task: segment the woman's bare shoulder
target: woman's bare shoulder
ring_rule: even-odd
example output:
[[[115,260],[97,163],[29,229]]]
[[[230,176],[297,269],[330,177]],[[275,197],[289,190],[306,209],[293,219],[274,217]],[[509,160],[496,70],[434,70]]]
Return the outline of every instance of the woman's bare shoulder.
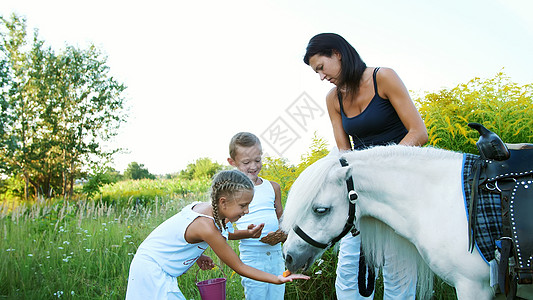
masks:
[[[391,68],[385,67],[380,67],[376,75],[378,81],[383,80],[387,81],[400,79],[399,78],[399,77],[395,70]]]
[[[326,103],[329,104],[334,104],[338,102],[337,87],[333,87],[328,93],[326,96]]]
[[[333,87],[332,90],[331,88],[326,97],[327,98],[328,98],[332,97],[337,98],[337,87]]]

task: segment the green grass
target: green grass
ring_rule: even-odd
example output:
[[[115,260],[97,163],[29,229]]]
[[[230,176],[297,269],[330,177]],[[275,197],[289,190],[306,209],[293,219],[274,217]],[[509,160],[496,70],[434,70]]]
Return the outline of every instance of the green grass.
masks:
[[[157,204],[150,207],[126,208],[118,209],[104,203],[86,202],[66,202],[53,204],[43,203],[34,205],[30,207],[20,206],[8,215],[4,214],[0,215],[0,227],[3,233],[0,243],[0,297],[11,299],[51,299],[62,298],[91,299],[123,299],[125,294],[129,265],[137,247],[154,228],[194,199],[158,199]]]
[[[130,207],[133,205],[151,205],[153,200],[157,198],[177,198],[190,197],[200,193],[206,193],[210,185],[210,180],[206,178],[202,179],[184,180],[177,178],[165,179],[154,180],[148,179],[120,181],[116,183],[103,186],[100,190],[99,194],[95,195],[94,200],[100,200],[107,203],[122,207]]]
[[[30,206],[20,205],[10,212],[7,207],[0,206],[0,299],[124,299],[126,290],[129,266],[137,247],[155,227],[189,203],[197,200],[204,201],[208,198],[204,192],[180,197],[156,197],[145,206],[115,206],[101,201],[76,201],[40,202]],[[329,249],[308,273],[312,278],[308,281],[297,281],[286,285],[286,299],[335,299],[334,285],[336,260],[336,253]],[[195,264],[187,273],[179,277],[178,284],[187,299],[201,299],[195,283],[202,280],[224,276],[219,270],[199,271]],[[227,279],[227,291],[228,299],[244,299],[243,289],[240,283],[241,278],[221,262],[209,248],[206,252],[222,268]],[[437,281],[435,299],[455,299],[453,289]],[[382,283],[378,279],[375,299],[382,299]],[[238,252],[238,241],[230,241],[230,245]]]

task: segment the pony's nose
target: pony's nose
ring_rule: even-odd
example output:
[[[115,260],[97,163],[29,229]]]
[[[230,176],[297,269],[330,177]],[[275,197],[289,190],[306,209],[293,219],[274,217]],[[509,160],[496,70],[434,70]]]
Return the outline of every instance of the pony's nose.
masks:
[[[285,258],[286,265],[291,265],[293,263],[293,259],[291,255],[289,254],[287,254]]]

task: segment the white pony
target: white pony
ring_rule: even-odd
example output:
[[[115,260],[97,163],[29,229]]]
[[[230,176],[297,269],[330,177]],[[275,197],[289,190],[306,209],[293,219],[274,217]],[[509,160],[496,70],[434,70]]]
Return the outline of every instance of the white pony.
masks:
[[[434,273],[456,289],[458,299],[491,299],[494,293],[489,283],[489,266],[477,251],[469,252],[467,215],[465,210],[462,187],[462,170],[463,154],[429,147],[412,147],[394,145],[375,147],[343,154],[333,153],[319,160],[304,170],[294,183],[288,195],[281,226],[288,236],[283,248],[287,268],[292,271],[309,268],[325,250],[311,245],[294,232],[296,226],[317,242],[327,244],[342,231],[346,223],[349,204],[346,180],[352,175],[357,198],[356,203],[356,226],[361,232],[363,250],[369,262],[376,266],[382,266],[384,249],[389,248],[397,251],[396,270],[403,272],[418,272],[419,299],[429,299],[432,291]],[[341,155],[349,165],[343,168],[339,161]]]

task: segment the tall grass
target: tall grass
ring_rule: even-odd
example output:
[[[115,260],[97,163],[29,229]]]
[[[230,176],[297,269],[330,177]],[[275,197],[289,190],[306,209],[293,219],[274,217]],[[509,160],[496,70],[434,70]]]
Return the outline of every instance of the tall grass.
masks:
[[[92,299],[123,299],[125,294],[129,266],[137,247],[152,230],[163,221],[180,210],[185,205],[198,198],[156,198],[153,205],[147,206],[117,208],[104,202],[61,202],[50,203],[43,201],[30,206],[20,205],[9,214],[4,213],[0,214],[0,227],[3,233],[0,242],[0,297],[11,299],[52,299],[61,298]],[[1,211],[6,212],[5,206]]]
[[[100,200],[107,203],[119,206],[144,205],[150,204],[156,198],[172,198],[192,196],[199,193],[203,193],[207,191],[210,185],[210,179],[206,178],[187,180],[182,180],[177,177],[172,179],[163,179],[155,180],[147,179],[122,181],[104,186],[100,189],[100,193],[94,197],[94,200]]]
[[[21,205],[8,212],[8,206],[0,206],[0,298],[13,299],[123,299],[125,295],[129,266],[138,246],[155,227],[193,201],[207,201],[206,192],[184,197],[156,197],[150,201],[151,205],[132,205],[120,207],[101,201],[40,201],[31,205]],[[308,281],[297,281],[286,285],[286,299],[335,299],[334,284],[336,263],[337,259],[335,250],[331,249],[316,263],[308,273],[312,278]],[[227,291],[228,299],[244,299],[243,289],[240,283],[241,277],[226,266],[218,259],[210,248],[205,252],[222,268],[224,276],[220,270],[200,271],[196,265],[178,279],[178,284],[187,299],[200,299],[195,283],[205,279],[225,276],[227,280]],[[436,284],[436,299],[455,299],[453,291],[446,285]],[[382,299],[382,283],[378,281],[375,299]],[[234,250],[238,253],[238,241],[228,241]]]
[[[4,201],[0,208],[0,298],[13,299],[124,299],[130,263],[139,245],[155,227],[193,201],[207,201],[208,180],[195,180],[180,182],[173,180],[142,180],[122,182],[103,187],[99,196],[92,200],[64,201],[46,201],[41,199],[37,203],[17,205]],[[335,249],[329,249],[308,273],[312,278],[308,281],[297,281],[286,285],[285,299],[336,299],[334,286],[337,255]],[[244,299],[241,277],[225,266],[209,248],[206,252],[222,268],[224,276],[220,270],[199,271],[196,265],[178,279],[178,284],[187,299],[200,299],[195,282],[222,276],[227,277],[227,299]],[[289,187],[303,167],[280,164],[266,166],[264,177],[281,181],[273,175],[283,175],[283,181]],[[326,144],[316,142],[309,155],[302,158],[302,164],[308,164],[324,155]],[[455,299],[453,289],[437,281],[435,299]],[[378,279],[375,299],[382,299],[382,283]],[[238,241],[229,241],[230,246],[238,253]]]

